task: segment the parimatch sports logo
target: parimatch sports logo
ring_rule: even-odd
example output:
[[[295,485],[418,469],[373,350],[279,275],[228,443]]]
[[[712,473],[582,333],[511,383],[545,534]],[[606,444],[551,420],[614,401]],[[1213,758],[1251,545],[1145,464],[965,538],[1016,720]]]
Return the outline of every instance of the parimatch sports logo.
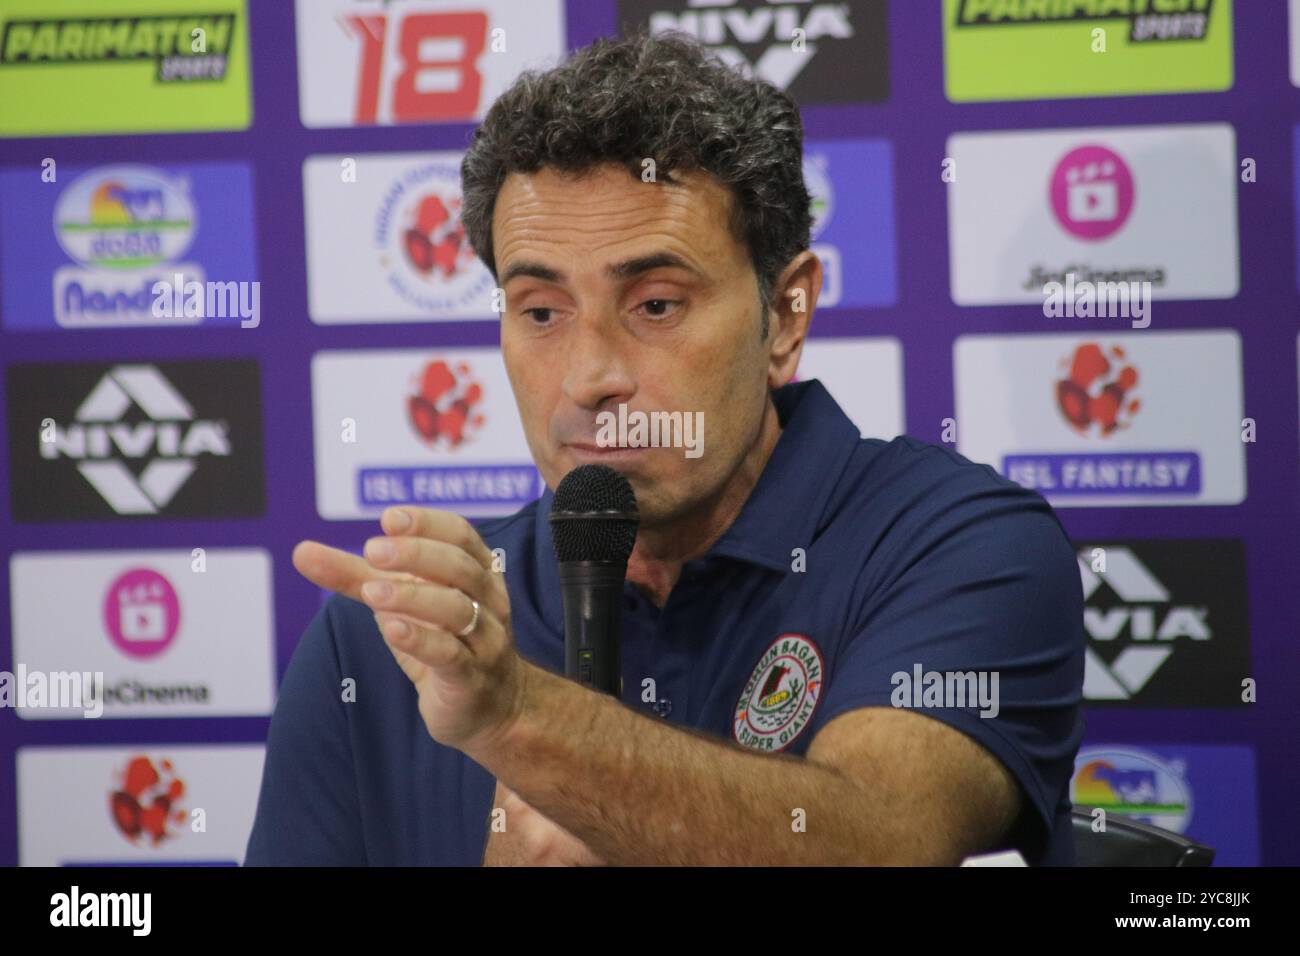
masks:
[[[235,26],[235,14],[223,13],[213,15],[72,17],[65,18],[12,20],[5,23],[0,46],[0,65],[116,63],[140,59],[156,65],[155,79],[162,83],[202,80],[224,80]]]
[[[1251,676],[1243,543],[1234,539],[1204,540],[1197,539],[1075,543],[1085,603],[1084,623],[1088,641],[1083,692],[1088,705],[1115,704],[1144,707],[1230,707],[1245,704],[1243,680]]]
[[[648,26],[651,32],[679,31],[691,35],[728,63],[740,67],[786,91],[801,105],[887,100],[889,93],[889,77],[886,0],[854,0],[850,3],[805,0],[620,0],[618,10],[620,27],[625,33]]]
[[[0,136],[19,136],[246,128],[251,118],[245,0],[204,0],[179,6],[169,0],[121,0],[90,5],[72,0],[8,0],[0,12],[0,103]]]
[[[6,371],[10,464],[11,511],[15,521],[153,517],[251,517],[264,512],[259,368],[252,359],[118,364],[43,364],[10,366]]]
[[[944,0],[945,79],[948,98],[954,102],[1228,90],[1233,82],[1232,35],[1232,0]]]

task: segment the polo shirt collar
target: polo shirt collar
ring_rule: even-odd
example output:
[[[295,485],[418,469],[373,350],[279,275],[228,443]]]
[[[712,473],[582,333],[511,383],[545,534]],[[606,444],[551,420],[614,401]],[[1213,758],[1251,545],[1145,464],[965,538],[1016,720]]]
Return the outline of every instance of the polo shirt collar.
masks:
[[[737,518],[704,556],[704,560],[717,556],[739,560],[782,573],[790,570],[793,548],[809,548],[840,476],[861,437],[858,429],[817,379],[786,385],[772,393],[783,430],[763,471]],[[540,593],[536,596],[544,618],[562,629],[563,613],[557,566],[549,520],[554,494],[548,487],[537,502],[535,514],[535,578]]]
[[[809,548],[840,477],[861,436],[858,428],[845,414],[819,380],[813,379],[784,386],[772,394],[783,429],[763,472],[737,518],[705,556],[728,556],[780,572],[790,571],[793,548]]]

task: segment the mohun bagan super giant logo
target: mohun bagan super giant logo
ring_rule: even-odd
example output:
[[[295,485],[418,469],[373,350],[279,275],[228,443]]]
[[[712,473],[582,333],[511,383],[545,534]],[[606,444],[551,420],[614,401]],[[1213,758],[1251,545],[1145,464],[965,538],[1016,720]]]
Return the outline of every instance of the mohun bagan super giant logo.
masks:
[[[804,635],[789,633],[780,636],[768,647],[753,670],[737,702],[733,720],[733,737],[741,745],[765,752],[779,752],[788,747],[808,725],[819,701],[824,679],[824,661],[816,645]]]

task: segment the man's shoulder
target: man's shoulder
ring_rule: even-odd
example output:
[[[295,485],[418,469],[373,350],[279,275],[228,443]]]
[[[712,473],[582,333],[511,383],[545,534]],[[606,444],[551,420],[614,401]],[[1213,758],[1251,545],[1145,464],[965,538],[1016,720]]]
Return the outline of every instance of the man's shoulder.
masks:
[[[927,442],[904,434],[891,439],[862,438],[849,461],[840,489],[841,498],[864,506],[878,513],[915,511],[921,514],[931,514],[960,503],[1001,507],[1018,505],[1030,510],[1051,513],[1052,509],[1041,494],[1001,475],[991,465],[971,460],[947,445]]]
[[[924,477],[948,487],[956,487],[962,484],[1012,489],[1025,492],[1036,497],[1040,496],[999,474],[991,465],[969,459],[946,444],[929,442],[902,433],[892,439],[862,438],[849,465],[861,475],[884,484],[906,485]]]
[[[1061,556],[1070,550],[1068,534],[1056,512],[1041,494],[1002,476],[991,465],[971,460],[950,447],[901,434],[891,440],[863,438],[852,455],[823,524],[823,531],[850,530],[858,541],[874,542],[877,555],[884,552],[906,562],[943,545],[949,550],[971,548],[1008,554],[1026,550],[1053,555],[1052,568],[1062,567]]]

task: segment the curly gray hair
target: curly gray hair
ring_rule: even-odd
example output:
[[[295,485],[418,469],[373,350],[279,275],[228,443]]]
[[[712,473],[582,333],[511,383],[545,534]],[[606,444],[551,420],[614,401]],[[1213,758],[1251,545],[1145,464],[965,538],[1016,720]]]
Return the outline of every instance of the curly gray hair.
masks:
[[[549,71],[526,71],[494,102],[476,133],[461,166],[463,202],[461,215],[471,246],[496,278],[491,225],[497,194],[510,172],[533,173],[545,166],[576,173],[603,162],[620,162],[639,180],[644,158],[654,159],[657,177],[672,182],[673,169],[706,171],[730,189],[733,199],[730,229],[749,252],[757,278],[764,340],[769,332],[769,311],[780,271],[810,243],[810,199],[802,175],[802,121],[794,99],[765,81],[749,78],[722,62],[689,36],[672,32],[653,35],[641,31],[620,40],[599,39]]]

